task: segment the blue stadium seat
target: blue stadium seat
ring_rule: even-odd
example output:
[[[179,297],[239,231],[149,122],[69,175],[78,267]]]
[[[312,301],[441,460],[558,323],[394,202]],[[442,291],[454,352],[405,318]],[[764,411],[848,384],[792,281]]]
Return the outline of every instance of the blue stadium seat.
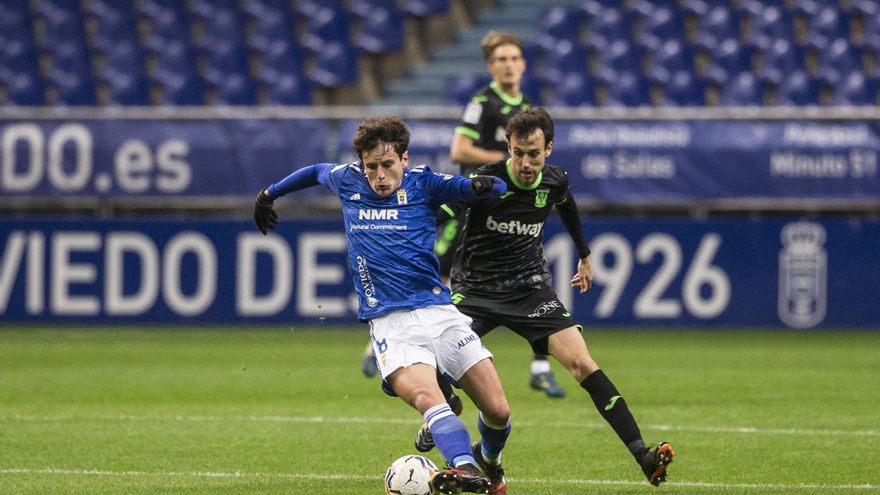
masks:
[[[270,104],[289,105],[309,105],[312,103],[311,88],[307,80],[299,75],[291,72],[281,76],[268,85],[267,99],[266,103]]]
[[[840,38],[831,43],[824,52],[822,56],[822,65],[821,72],[823,78],[835,84],[845,79],[852,73],[862,71],[862,57],[865,47],[863,46],[851,46],[845,38]]]
[[[745,71],[750,71],[755,63],[754,59],[759,50],[754,44],[746,43],[742,43],[733,38],[723,41],[713,52],[713,65],[718,69],[724,72],[727,80],[733,78]]]
[[[834,103],[838,105],[880,105],[880,78],[867,78],[860,73],[856,72],[850,74],[835,87]]]
[[[553,94],[552,98],[549,102],[550,105],[571,106],[593,106],[597,105],[593,81],[588,75],[579,73],[569,73],[557,84],[553,88]]]
[[[541,17],[537,27],[536,42],[544,46],[553,46],[563,40],[569,41],[575,43],[579,43],[582,38],[583,25],[584,19],[583,15],[580,11],[559,6],[551,8],[545,11]]]
[[[450,9],[450,0],[402,0],[401,7],[401,11],[408,16],[419,17],[424,17],[440,15],[448,13]]]
[[[598,64],[596,76],[607,80],[610,82],[614,80],[616,74],[623,73],[638,74],[642,72],[642,54],[639,48],[633,45],[627,39],[619,39],[614,41],[603,49],[598,51]]]
[[[715,5],[710,8],[708,13],[700,19],[696,41],[700,45],[706,49],[713,50],[719,46],[723,41],[731,38],[736,39],[740,39],[740,19],[738,14],[725,5]]]
[[[779,86],[779,104],[800,106],[807,105],[818,105],[822,83],[821,79],[810,76],[801,70],[797,70],[786,75],[781,82]]]
[[[404,45],[404,28],[402,15],[392,6],[383,7],[371,6],[373,8],[353,11],[354,17],[355,33],[353,37],[353,46],[367,53],[378,54],[403,51]]]
[[[492,78],[484,74],[462,74],[448,77],[444,86],[444,100],[448,103],[459,105],[464,105],[468,103],[476,91],[490,82]]]
[[[768,6],[761,11],[761,15],[752,19],[752,37],[751,41],[762,49],[769,49],[776,40],[793,40],[793,23],[791,14],[783,8],[775,6]]]
[[[661,6],[653,9],[652,13],[641,18],[642,33],[638,43],[642,46],[654,50],[659,49],[666,41],[675,40],[681,42],[685,38],[683,18],[674,7]]]
[[[212,85],[216,93],[217,104],[235,106],[240,105],[244,105],[248,106],[257,104],[257,89],[250,77],[242,73],[229,73],[224,79],[214,81]]]
[[[652,79],[664,84],[667,83],[676,72],[683,71],[693,72],[695,70],[694,59],[695,55],[693,46],[684,44],[680,39],[671,39],[664,42],[655,52],[651,58],[646,75]]]
[[[272,43],[262,55],[262,66],[257,77],[259,80],[270,81],[277,77],[281,74],[292,73],[300,75],[304,75],[303,55],[298,46],[291,42],[283,41],[278,40]]]
[[[588,50],[582,46],[576,44],[572,41],[562,40],[552,50],[548,51],[538,63],[541,74],[544,79],[551,84],[556,84],[562,80],[566,74],[573,72],[581,73],[585,74],[588,73]]]
[[[849,39],[849,18],[847,14],[841,11],[835,6],[829,6],[822,7],[810,20],[808,34],[810,41],[818,46],[823,47],[830,45],[833,41],[841,38],[845,39]]]
[[[731,80],[721,88],[720,103],[723,106],[758,106],[763,105],[766,81],[757,79],[753,73],[749,72],[742,72]]]
[[[39,106],[45,103],[45,97],[43,84],[35,72],[12,72],[7,70],[0,66],[0,83],[4,86],[6,94],[6,105],[29,106]]]
[[[168,43],[165,50],[154,54],[154,68],[151,77],[151,83],[159,86],[162,90],[164,105],[204,105],[204,88],[202,80],[196,72],[196,57],[191,50],[189,45],[178,39]]]
[[[273,44],[278,42],[287,43],[292,43],[295,39],[294,23],[293,16],[286,10],[273,11],[268,9],[263,11],[257,16],[252,17],[251,22],[250,35],[246,41],[247,46],[259,52],[264,52],[270,49]]]
[[[594,17],[589,23],[590,29],[587,44],[601,51],[617,40],[630,40],[633,36],[632,24],[630,18],[623,13],[620,9],[608,7],[602,10],[597,17]]]
[[[96,105],[95,87],[91,75],[90,55],[85,48],[72,45],[67,49],[54,52],[52,58],[52,67],[46,75],[46,80],[57,92],[58,104],[75,106],[82,105]]]
[[[351,45],[350,34],[350,21],[349,16],[345,10],[323,5],[317,9],[315,13],[307,17],[306,30],[299,41],[303,47],[316,54],[323,52],[327,45],[342,43],[347,45]]]
[[[358,69],[356,56],[351,47],[341,42],[326,43],[323,50],[315,54],[312,67],[307,72],[308,77],[315,86],[329,88],[333,88],[355,84],[358,80]]]
[[[631,107],[646,106],[650,104],[649,83],[637,73],[622,72],[617,74],[614,80],[608,80],[604,81],[609,85],[609,101],[606,103],[610,106],[624,106]]]
[[[705,96],[707,81],[696,77],[690,72],[685,70],[681,70],[674,73],[664,86],[664,92],[666,97],[672,104],[680,106],[701,106],[706,104]]]

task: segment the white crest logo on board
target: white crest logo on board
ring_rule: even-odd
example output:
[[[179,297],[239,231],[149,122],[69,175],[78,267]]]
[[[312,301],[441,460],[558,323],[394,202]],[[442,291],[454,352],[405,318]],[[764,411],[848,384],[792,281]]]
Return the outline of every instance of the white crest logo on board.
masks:
[[[779,275],[778,316],[787,325],[797,328],[807,328],[815,326],[822,322],[826,316],[827,302],[827,253],[824,248],[827,233],[821,224],[809,222],[797,222],[788,224],[782,229],[781,236],[783,247],[779,256]]]

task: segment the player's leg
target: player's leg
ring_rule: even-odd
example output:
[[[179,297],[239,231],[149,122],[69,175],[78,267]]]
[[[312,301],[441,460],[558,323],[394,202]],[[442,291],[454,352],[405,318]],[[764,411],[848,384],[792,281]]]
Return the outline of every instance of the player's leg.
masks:
[[[378,367],[376,363],[375,356],[372,347],[372,343],[370,340],[367,345],[362,354],[361,365],[362,372],[366,377],[371,378],[378,374]]]
[[[589,395],[598,411],[611,426],[639,464],[651,483],[656,486],[665,481],[666,469],[675,454],[670,444],[663,442],[653,449],[646,446],[636,421],[631,413],[625,400],[611,381],[599,367],[589,352],[580,330],[577,326],[572,326],[548,336],[548,351],[571,373]]]
[[[433,491],[437,493],[486,492],[491,481],[479,470],[470,447],[470,434],[461,419],[453,413],[438,385],[434,363],[438,363],[432,340],[431,318],[422,314],[426,309],[393,313],[371,321],[371,335],[374,349],[382,359],[377,359],[384,385],[405,402],[420,412],[428,425],[438,448],[451,467],[437,474],[432,481]]]
[[[509,407],[498,375],[490,359],[486,359],[471,368],[461,379],[462,388],[473,401],[480,406],[477,425],[482,438],[472,444],[473,454],[483,472],[489,476],[491,483],[489,490],[489,495],[506,495],[506,480],[501,460],[502,452],[511,431]]]
[[[530,366],[530,387],[536,390],[543,391],[548,397],[555,398],[560,398],[565,397],[566,393],[565,389],[558,384],[553,374],[546,354],[535,353]]]
[[[447,379],[438,372],[436,378],[441,391],[454,414],[460,416],[463,411],[463,403],[460,397],[454,393],[453,387]],[[417,431],[415,442],[415,449],[420,452],[428,452],[433,449],[435,445],[430,428],[426,422]]]

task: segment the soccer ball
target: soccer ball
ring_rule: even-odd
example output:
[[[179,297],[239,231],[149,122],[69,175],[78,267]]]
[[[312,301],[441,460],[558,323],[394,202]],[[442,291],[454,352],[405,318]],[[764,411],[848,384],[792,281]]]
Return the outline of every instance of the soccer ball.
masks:
[[[439,471],[437,467],[431,460],[419,455],[406,455],[395,460],[388,469],[385,476],[385,492],[389,495],[428,495],[432,494],[430,482],[434,475]]]

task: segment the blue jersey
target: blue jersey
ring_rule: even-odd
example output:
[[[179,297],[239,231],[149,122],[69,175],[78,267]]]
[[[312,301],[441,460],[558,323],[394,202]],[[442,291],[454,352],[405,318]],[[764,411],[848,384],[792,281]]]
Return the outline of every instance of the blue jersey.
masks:
[[[372,191],[359,161],[348,164],[315,164],[318,182],[333,191],[341,200],[347,239],[349,264],[359,301],[358,319],[364,321],[398,310],[408,310],[434,305],[451,303],[449,288],[439,278],[438,263],[433,253],[436,228],[436,211],[444,203],[473,197],[469,179],[433,172],[425,165],[405,170],[401,187],[385,199]]]

